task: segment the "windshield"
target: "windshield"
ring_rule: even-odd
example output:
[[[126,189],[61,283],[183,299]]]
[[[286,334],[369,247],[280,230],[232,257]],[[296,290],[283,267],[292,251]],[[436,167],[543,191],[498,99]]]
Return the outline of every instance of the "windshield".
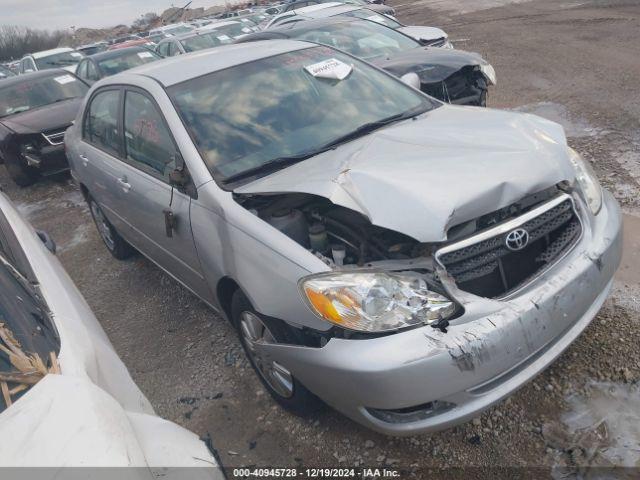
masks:
[[[107,45],[96,45],[94,46],[84,47],[78,50],[82,53],[87,56],[104,51],[107,49]]]
[[[220,181],[257,168],[282,157],[299,155],[327,145],[367,124],[384,120],[411,111],[425,111],[435,107],[437,103],[365,63],[326,47],[313,47],[244,64],[196,78],[168,88],[178,111],[212,174]],[[342,80],[326,78],[336,76]]]
[[[159,33],[159,34],[150,35],[146,38],[148,42],[159,43],[162,39],[167,38],[167,35],[163,33]]]
[[[355,18],[359,18],[382,24],[395,30],[403,26],[402,24],[391,18],[385,15],[380,14],[368,9],[364,8],[343,13],[337,16],[343,16]]]
[[[394,30],[373,22],[359,21],[334,24],[316,28],[310,31],[303,32],[296,36],[297,39],[323,44],[343,50],[355,56],[368,60],[420,47],[418,42]]]
[[[211,30],[215,31],[217,35],[226,35],[235,38],[246,34],[251,32],[251,29],[245,26],[240,23],[233,23],[213,28],[212,26]]]
[[[85,95],[89,87],[84,83],[71,74],[65,74],[61,74],[33,79],[27,78],[21,83],[13,83],[7,87],[3,87],[0,83],[0,118],[37,108],[71,98],[81,97]]]
[[[114,75],[121,72],[135,67],[141,65],[152,62],[161,58],[153,52],[145,50],[140,50],[142,51],[128,52],[114,58],[109,58],[98,62],[99,68],[104,72],[106,76]]]
[[[35,374],[36,382],[43,377],[53,358],[58,356],[60,349],[60,341],[48,309],[39,291],[21,272],[24,268],[31,269],[29,264],[21,265],[14,263],[16,253],[26,261],[23,251],[12,251],[10,243],[16,248],[15,237],[10,241],[13,232],[0,230],[0,349],[4,352],[0,356],[0,372],[4,375],[26,376]],[[17,384],[23,387],[17,390],[5,391],[4,399],[0,401],[0,412],[4,411],[13,402],[17,401],[35,382],[23,382],[16,379],[11,382],[13,387]],[[0,211],[0,227],[4,227],[4,218]],[[6,401],[9,396],[12,402]],[[40,364],[42,368],[36,368]]]
[[[177,35],[190,32],[193,30],[191,27],[183,26],[178,26],[170,28],[164,30],[163,32],[164,34]]]
[[[202,34],[184,39],[181,42],[186,52],[191,52],[214,47],[225,44],[231,43],[232,39],[228,36],[221,33],[213,32],[212,33]]]
[[[14,76],[14,73],[9,70],[9,69],[2,66],[0,66],[0,78],[3,78],[10,77]]]
[[[81,61],[83,57],[81,53],[73,51],[69,52],[66,52],[35,59],[36,64],[39,70],[63,67],[75,65]]]

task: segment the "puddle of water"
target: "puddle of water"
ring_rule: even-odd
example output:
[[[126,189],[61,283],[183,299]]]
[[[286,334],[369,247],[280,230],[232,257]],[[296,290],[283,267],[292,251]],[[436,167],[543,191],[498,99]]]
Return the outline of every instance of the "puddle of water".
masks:
[[[524,3],[531,0],[476,0],[472,1],[466,0],[420,0],[412,3],[411,5],[422,5],[437,10],[457,13],[462,14],[495,8],[513,4]]]
[[[35,216],[46,208],[47,208],[47,202],[44,200],[38,202],[28,203],[14,203],[14,205],[20,214],[21,215],[28,220],[32,220]]]
[[[640,466],[640,389],[634,385],[618,384],[607,382],[594,382],[588,386],[591,395],[589,399],[575,394],[567,398],[571,411],[565,414],[562,419],[571,433],[594,437],[593,433],[599,429],[602,433],[600,441],[585,445],[595,450],[594,457],[600,456],[606,461],[613,465],[631,467]]]
[[[604,135],[611,132],[604,129],[591,126],[586,120],[578,118],[573,118],[564,105],[551,102],[541,102],[533,104],[525,105],[511,109],[513,111],[533,114],[558,123],[563,126],[567,137],[581,138],[582,137],[594,137]]]
[[[640,389],[638,385],[607,382],[592,382],[586,386],[586,394],[573,393],[566,399],[570,409],[560,417],[564,425],[564,431],[556,424],[545,425],[546,438],[556,449],[571,453],[575,469],[582,473],[578,478],[610,478],[597,467],[640,467]],[[575,471],[569,472],[565,469],[560,469],[553,477],[558,478],[575,478]],[[589,469],[595,469],[589,474]]]
[[[70,240],[65,242],[58,246],[58,252],[63,252],[71,250],[89,240],[89,234],[91,226],[90,224],[83,224],[76,228]]]

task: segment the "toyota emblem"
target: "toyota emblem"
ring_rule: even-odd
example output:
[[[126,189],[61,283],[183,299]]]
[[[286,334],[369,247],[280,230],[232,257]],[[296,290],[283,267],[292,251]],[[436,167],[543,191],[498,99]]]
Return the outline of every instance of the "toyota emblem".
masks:
[[[526,247],[529,241],[529,235],[528,231],[522,228],[518,228],[508,233],[505,239],[505,244],[508,249],[512,251],[517,251],[521,250]]]

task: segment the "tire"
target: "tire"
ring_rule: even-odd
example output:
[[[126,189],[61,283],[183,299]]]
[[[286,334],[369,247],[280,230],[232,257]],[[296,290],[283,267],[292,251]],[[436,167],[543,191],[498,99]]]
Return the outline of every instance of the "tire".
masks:
[[[245,295],[239,290],[234,293],[231,304],[232,320],[237,331],[240,341],[249,361],[260,381],[277,403],[287,410],[299,416],[307,416],[324,408],[323,402],[305,387],[287,370],[276,362],[264,361],[253,351],[247,327],[247,320],[253,321],[258,320],[264,327],[262,341],[278,343],[296,343],[296,332],[291,328],[282,325],[277,321],[259,316]],[[271,375],[268,371],[275,372],[275,376]]]
[[[118,260],[124,260],[130,257],[135,253],[135,249],[125,240],[121,236],[105,216],[97,202],[89,195],[87,201],[89,205],[92,217],[97,228],[99,234],[103,242],[111,254]]]
[[[21,187],[29,186],[36,182],[39,176],[39,172],[35,169],[27,165],[18,158],[13,155],[8,155],[5,159],[5,166],[9,175],[16,184]]]
[[[487,105],[487,91],[485,88],[481,94],[478,107],[479,106],[482,107],[486,107]]]

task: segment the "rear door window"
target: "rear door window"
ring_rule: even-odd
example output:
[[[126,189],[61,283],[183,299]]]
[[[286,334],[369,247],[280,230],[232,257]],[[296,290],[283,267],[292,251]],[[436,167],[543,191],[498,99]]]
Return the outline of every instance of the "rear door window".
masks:
[[[87,65],[88,61],[82,61],[79,65],[77,69],[76,74],[79,78],[86,79],[87,77]]]
[[[115,156],[118,156],[121,144],[118,120],[120,97],[120,89],[102,90],[93,97],[85,115],[83,132],[83,136],[85,140],[99,148]]]
[[[95,81],[99,80],[100,76],[96,67],[93,61],[88,61],[87,64],[87,78],[90,80]]]
[[[125,99],[124,121],[125,151],[127,162],[145,172],[168,181],[169,173],[175,169],[177,149],[162,115],[152,100],[144,94],[134,91],[127,91]]]

